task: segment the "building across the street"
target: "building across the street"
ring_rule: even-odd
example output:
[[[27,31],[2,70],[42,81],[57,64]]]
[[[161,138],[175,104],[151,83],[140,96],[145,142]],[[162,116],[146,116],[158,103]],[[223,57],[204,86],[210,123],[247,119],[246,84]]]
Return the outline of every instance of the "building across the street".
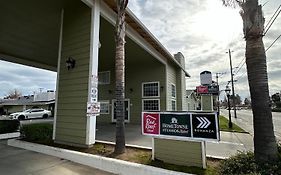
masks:
[[[20,112],[28,109],[35,108],[40,108],[44,109],[49,110],[52,112],[52,116],[54,114],[55,100],[55,92],[53,91],[46,91],[48,92],[44,92],[38,93],[34,95],[21,96],[15,99],[4,99],[0,101],[0,115],[8,115],[15,112]]]

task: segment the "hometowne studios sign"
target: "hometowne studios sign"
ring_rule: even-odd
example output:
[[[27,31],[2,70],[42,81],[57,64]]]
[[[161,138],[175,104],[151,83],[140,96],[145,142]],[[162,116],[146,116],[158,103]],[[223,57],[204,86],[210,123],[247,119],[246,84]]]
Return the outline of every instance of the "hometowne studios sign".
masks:
[[[186,139],[207,140],[219,140],[220,138],[218,124],[218,119],[216,113],[189,112],[142,112],[142,135],[146,135],[166,137],[178,139]]]

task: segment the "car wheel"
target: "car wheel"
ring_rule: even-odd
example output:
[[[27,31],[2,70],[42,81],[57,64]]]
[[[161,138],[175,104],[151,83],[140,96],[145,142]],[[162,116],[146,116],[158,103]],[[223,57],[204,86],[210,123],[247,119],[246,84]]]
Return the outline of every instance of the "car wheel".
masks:
[[[18,117],[18,120],[24,120],[26,118],[24,117],[26,116],[22,115]]]
[[[43,117],[44,118],[48,118],[48,114],[44,114]]]

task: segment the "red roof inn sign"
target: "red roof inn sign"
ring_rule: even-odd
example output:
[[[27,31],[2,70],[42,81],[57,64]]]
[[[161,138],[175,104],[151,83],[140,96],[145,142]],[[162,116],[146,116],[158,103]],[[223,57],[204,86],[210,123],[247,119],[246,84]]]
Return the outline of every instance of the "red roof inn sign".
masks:
[[[142,112],[142,135],[149,135],[157,137],[163,137],[179,139],[183,139],[210,140],[219,140],[220,138],[219,136],[218,121],[216,113],[188,112]]]

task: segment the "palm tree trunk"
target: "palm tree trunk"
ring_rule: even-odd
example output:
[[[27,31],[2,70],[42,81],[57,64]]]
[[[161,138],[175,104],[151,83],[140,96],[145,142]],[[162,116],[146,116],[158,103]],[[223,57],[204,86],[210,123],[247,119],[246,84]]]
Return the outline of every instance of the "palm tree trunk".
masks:
[[[258,162],[262,162],[277,159],[277,144],[275,139],[273,126],[272,119],[272,115],[270,105],[268,82],[266,59],[266,55],[262,38],[263,37],[264,23],[264,19],[262,13],[262,7],[258,4],[258,0],[248,0],[242,5],[243,11],[242,16],[244,24],[244,33],[246,41],[246,59],[248,78],[252,103],[253,116],[254,126],[254,148],[255,158]]]
[[[125,11],[128,1],[129,0],[117,0],[117,12],[118,10],[115,34],[116,50],[115,60],[116,88],[115,92],[116,98],[116,136],[115,153],[118,154],[125,152],[125,126],[124,122],[125,116],[125,105],[124,101],[125,97]]]

